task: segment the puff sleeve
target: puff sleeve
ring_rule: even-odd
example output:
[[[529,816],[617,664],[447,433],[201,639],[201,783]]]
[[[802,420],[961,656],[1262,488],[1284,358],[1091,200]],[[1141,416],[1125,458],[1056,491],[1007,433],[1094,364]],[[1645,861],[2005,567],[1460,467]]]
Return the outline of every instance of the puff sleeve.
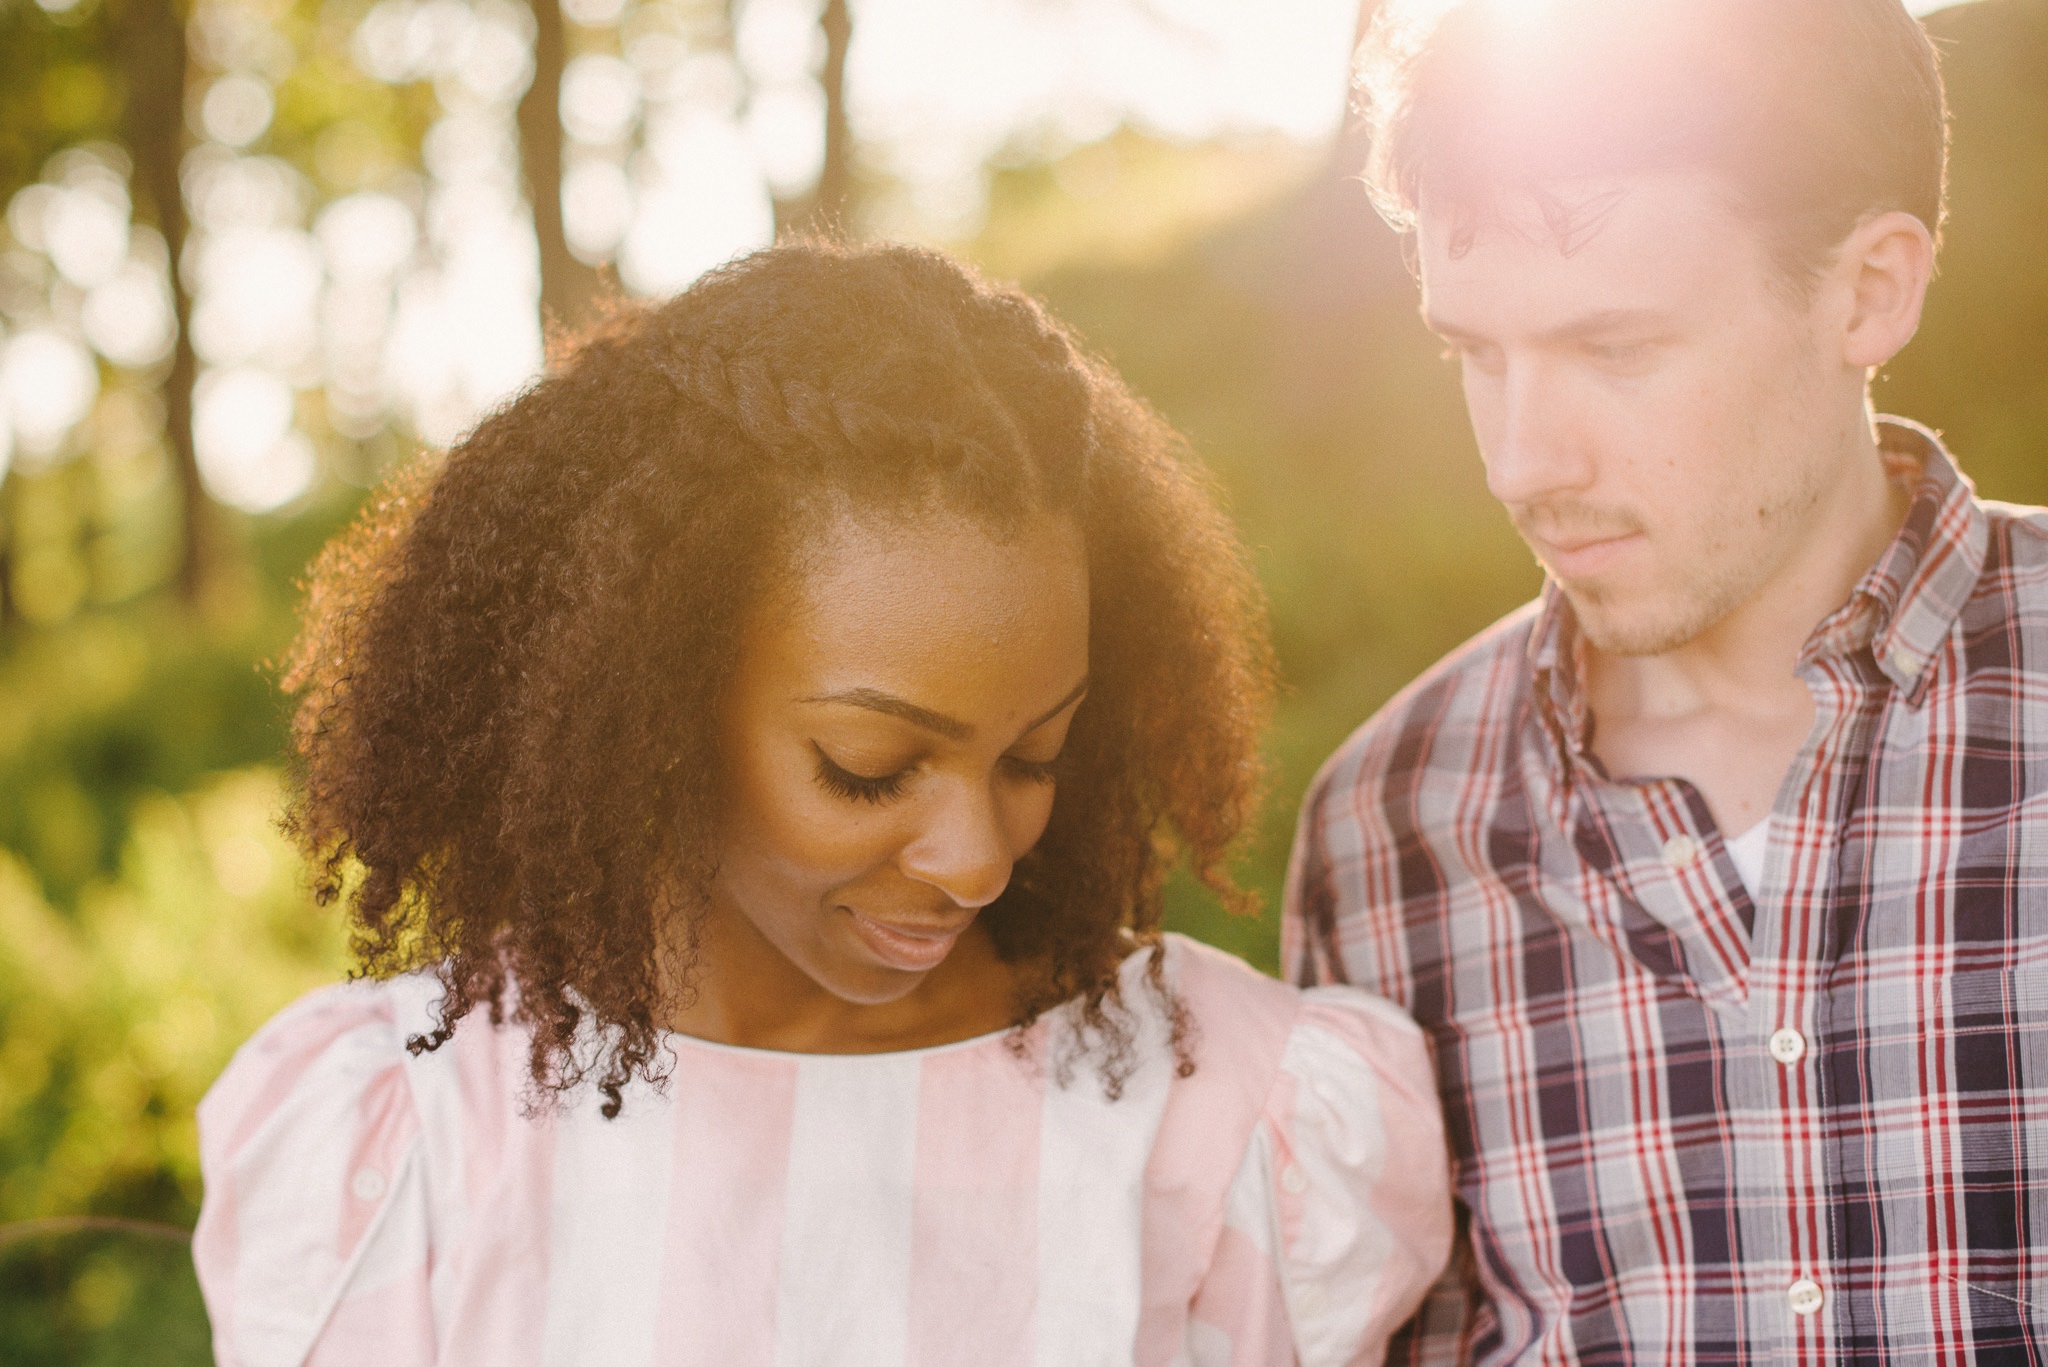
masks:
[[[213,1327],[216,1361],[223,1367],[280,1367],[347,1362],[403,1367],[434,1361],[433,1317],[428,1290],[431,1258],[427,1179],[404,1042],[413,1024],[406,984],[350,983],[316,992],[284,1011],[241,1048],[198,1108],[205,1195],[194,1243],[194,1260]]]
[[[1195,1307],[1188,1354],[1198,1366],[1365,1367],[1383,1362],[1389,1337],[1417,1307],[1449,1257],[1453,1230],[1449,1163],[1433,1074],[1421,1032],[1396,1006],[1353,987],[1309,989],[1278,1074],[1228,1197],[1217,1257]]]

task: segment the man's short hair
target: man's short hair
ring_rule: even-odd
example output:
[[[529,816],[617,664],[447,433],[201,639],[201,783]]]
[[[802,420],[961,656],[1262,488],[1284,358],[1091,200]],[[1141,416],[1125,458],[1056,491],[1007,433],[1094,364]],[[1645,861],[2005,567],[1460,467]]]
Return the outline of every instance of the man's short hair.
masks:
[[[1387,0],[1359,52],[1358,81],[1373,142],[1364,177],[1378,209],[1397,229],[1412,230],[1422,198],[1442,195],[1467,211],[1501,189],[1536,191],[1582,176],[1697,166],[1725,173],[1740,205],[1763,229],[1776,259],[1794,281],[1809,280],[1860,221],[1889,210],[1914,214],[1938,237],[1943,213],[1948,118],[1935,49],[1921,25],[1897,0]],[[1553,220],[1568,248],[1571,230]]]

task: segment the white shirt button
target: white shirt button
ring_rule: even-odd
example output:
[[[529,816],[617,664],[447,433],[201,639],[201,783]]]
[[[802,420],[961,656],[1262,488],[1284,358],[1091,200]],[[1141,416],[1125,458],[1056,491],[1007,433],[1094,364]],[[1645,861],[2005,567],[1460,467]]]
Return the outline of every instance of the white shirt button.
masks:
[[[1672,837],[1663,844],[1661,855],[1666,865],[1675,870],[1689,867],[1698,861],[1702,852],[1700,842],[1690,835],[1680,834]]]
[[[382,1173],[372,1168],[365,1167],[356,1171],[351,1179],[350,1190],[353,1196],[360,1201],[373,1202],[381,1198],[386,1189],[385,1179]]]
[[[1767,1046],[1772,1057],[1782,1064],[1789,1066],[1800,1061],[1806,1052],[1806,1042],[1801,1033],[1788,1027],[1776,1030],[1769,1038]]]
[[[1309,1182],[1299,1165],[1290,1165],[1283,1170],[1280,1181],[1282,1188],[1289,1194],[1300,1195],[1306,1192]]]
[[[1799,1316],[1810,1316],[1821,1309],[1825,1298],[1821,1287],[1813,1280],[1802,1278],[1791,1284],[1787,1291],[1787,1298],[1791,1309]]]
[[[1909,678],[1916,676],[1925,662],[1902,645],[1894,648],[1889,657],[1894,670],[1902,676]]]

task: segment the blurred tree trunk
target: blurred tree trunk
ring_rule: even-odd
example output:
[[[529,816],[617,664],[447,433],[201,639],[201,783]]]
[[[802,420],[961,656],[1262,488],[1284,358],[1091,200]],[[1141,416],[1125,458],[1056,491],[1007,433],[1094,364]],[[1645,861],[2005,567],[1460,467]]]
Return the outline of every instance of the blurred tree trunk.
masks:
[[[799,199],[775,202],[777,237],[794,230],[833,236],[845,236],[856,193],[854,146],[846,107],[845,74],[853,27],[848,0],[825,0],[818,23],[826,42],[825,60],[819,79],[825,105],[824,150],[819,177],[811,193]]]
[[[12,582],[13,548],[12,480],[0,473],[0,637],[16,624],[18,615],[14,602]]]
[[[573,255],[566,241],[561,191],[564,166],[564,135],[560,112],[562,78],[568,58],[565,25],[559,0],[530,0],[535,23],[533,80],[517,107],[521,165],[532,210],[540,261],[542,314],[545,325],[574,327],[584,319],[601,286],[598,273]]]
[[[851,19],[848,0],[826,0],[819,23],[826,40],[826,56],[820,79],[826,107],[823,161],[812,213],[814,225],[826,231],[844,231],[854,192],[853,150],[845,96],[845,73],[851,37]]]
[[[174,0],[123,0],[115,12],[116,49],[125,95],[121,121],[122,135],[134,159],[134,186],[151,212],[167,246],[175,331],[172,363],[162,389],[168,436],[177,476],[185,537],[177,582],[187,602],[197,602],[214,575],[221,546],[216,510],[206,493],[197,467],[193,430],[193,395],[198,363],[190,339],[191,300],[183,278],[183,259],[189,226],[182,194],[181,174],[185,143],[188,56],[182,17],[173,8]]]

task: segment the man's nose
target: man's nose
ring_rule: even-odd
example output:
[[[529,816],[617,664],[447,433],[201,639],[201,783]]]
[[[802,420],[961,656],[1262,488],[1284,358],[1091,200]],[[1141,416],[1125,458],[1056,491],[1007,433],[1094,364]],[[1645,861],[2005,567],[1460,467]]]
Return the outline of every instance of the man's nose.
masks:
[[[1570,404],[1537,365],[1511,362],[1494,384],[1489,414],[1474,413],[1475,433],[1479,437],[1490,493],[1511,507],[1583,490],[1590,480],[1590,464]]]
[[[932,809],[930,819],[903,850],[899,862],[905,875],[939,889],[957,906],[977,908],[993,902],[1006,888],[1015,860],[1006,840],[996,795],[987,785],[963,783],[951,788]]]

